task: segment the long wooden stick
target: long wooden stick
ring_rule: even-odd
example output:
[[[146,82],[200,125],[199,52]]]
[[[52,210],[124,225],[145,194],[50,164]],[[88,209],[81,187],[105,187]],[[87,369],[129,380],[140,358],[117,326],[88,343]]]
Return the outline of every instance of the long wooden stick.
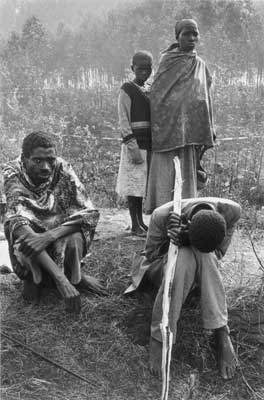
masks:
[[[24,343],[2,331],[1,330],[1,335],[5,337],[7,339],[22,347],[31,352],[37,356],[43,359],[47,362],[61,369],[75,377],[85,382],[91,386],[96,388],[96,383],[89,380],[75,372],[67,368],[55,361],[40,353],[34,349],[30,347]]]
[[[178,247],[172,243],[170,243],[168,254],[168,260],[164,272],[164,281],[165,279],[163,298],[163,311],[162,320],[160,326],[162,337],[162,393],[161,400],[167,400],[168,398],[169,384],[171,355],[173,339],[173,335],[169,326],[169,316],[172,284],[175,272],[178,252]],[[180,164],[179,157],[174,157],[175,173],[175,180],[174,193],[173,210],[180,215],[181,213],[181,198],[182,182]]]

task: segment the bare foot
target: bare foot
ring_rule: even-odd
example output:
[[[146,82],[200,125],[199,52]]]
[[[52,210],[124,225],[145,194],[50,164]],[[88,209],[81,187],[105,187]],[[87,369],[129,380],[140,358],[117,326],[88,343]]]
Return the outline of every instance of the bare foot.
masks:
[[[229,335],[229,331],[227,326],[225,326],[216,330],[217,343],[218,347],[218,365],[221,376],[225,379],[230,379],[234,376],[236,368],[238,365],[238,361]]]
[[[151,337],[150,339],[149,348],[149,364],[150,372],[155,376],[159,378],[161,378],[162,374],[161,375],[162,359],[162,343]]]
[[[78,289],[81,291],[91,292],[102,296],[107,296],[108,294],[106,290],[101,284],[98,279],[88,275],[82,275],[81,280],[77,285],[75,285],[77,289]]]
[[[77,296],[65,299],[65,308],[67,312],[71,312],[78,313],[81,311],[81,300],[80,295],[77,295]]]
[[[23,291],[22,295],[25,300],[29,302],[38,303],[41,295],[41,290],[39,286],[30,278],[25,280],[24,279],[24,284]]]
[[[71,312],[80,312],[81,308],[81,305],[80,294],[76,288],[71,284],[65,276],[62,276],[58,279],[56,279],[56,285],[61,295],[65,300],[66,307],[66,311]]]

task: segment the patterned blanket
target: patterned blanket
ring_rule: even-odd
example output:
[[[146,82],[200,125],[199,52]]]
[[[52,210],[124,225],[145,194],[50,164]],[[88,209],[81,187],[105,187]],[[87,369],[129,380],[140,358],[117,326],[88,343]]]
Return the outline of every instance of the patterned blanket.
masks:
[[[31,226],[33,230],[40,233],[61,225],[79,224],[82,233],[85,245],[85,254],[92,240],[99,217],[99,212],[93,206],[89,199],[84,187],[81,183],[70,165],[61,158],[57,158],[56,165],[49,181],[36,187],[27,175],[20,157],[19,158],[7,164],[4,169],[4,183],[7,202],[7,210],[4,224],[5,232],[9,245],[10,257],[14,270],[21,279],[23,280],[25,271],[23,267],[19,263],[14,253],[14,231],[22,225],[27,225]],[[63,268],[65,246],[64,245],[64,239],[60,239],[53,244],[49,250],[50,254],[59,267]]]

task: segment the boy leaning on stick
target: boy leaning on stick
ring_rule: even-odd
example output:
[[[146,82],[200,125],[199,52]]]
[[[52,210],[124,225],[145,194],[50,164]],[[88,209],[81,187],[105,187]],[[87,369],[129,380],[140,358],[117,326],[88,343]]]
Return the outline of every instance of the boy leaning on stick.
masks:
[[[199,287],[203,323],[204,329],[213,330],[216,337],[217,345],[218,365],[221,376],[225,379],[233,378],[237,364],[237,360],[229,334],[226,298],[222,280],[219,270],[219,260],[226,254],[236,223],[240,217],[241,209],[237,203],[231,200],[212,197],[182,199],[181,216],[171,211],[174,203],[170,202],[158,208],[152,214],[143,254],[139,258],[135,256],[132,275],[132,284],[125,292],[131,293],[139,287],[143,280],[147,280],[159,288],[152,311],[151,334],[149,354],[151,371],[156,375],[161,375],[162,341],[160,327],[162,316],[162,303],[164,283],[164,267],[167,261],[167,255],[170,241],[179,246],[179,250],[173,283],[169,319],[170,330],[173,334],[173,342],[176,342],[177,325],[182,307],[188,295],[195,287]]]

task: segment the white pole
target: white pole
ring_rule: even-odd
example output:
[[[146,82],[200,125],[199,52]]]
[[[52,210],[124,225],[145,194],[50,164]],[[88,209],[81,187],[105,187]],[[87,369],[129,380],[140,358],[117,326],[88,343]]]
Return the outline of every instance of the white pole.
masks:
[[[164,281],[165,279],[163,298],[163,311],[162,320],[160,326],[163,341],[162,342],[162,393],[161,400],[167,400],[168,398],[170,371],[171,354],[173,341],[173,335],[169,327],[169,314],[171,298],[171,289],[174,276],[178,252],[178,247],[172,243],[170,243],[168,254],[168,260],[164,272]],[[180,215],[181,213],[181,200],[182,182],[180,165],[180,161],[178,157],[174,157],[175,175],[174,197],[173,206],[173,211]]]

